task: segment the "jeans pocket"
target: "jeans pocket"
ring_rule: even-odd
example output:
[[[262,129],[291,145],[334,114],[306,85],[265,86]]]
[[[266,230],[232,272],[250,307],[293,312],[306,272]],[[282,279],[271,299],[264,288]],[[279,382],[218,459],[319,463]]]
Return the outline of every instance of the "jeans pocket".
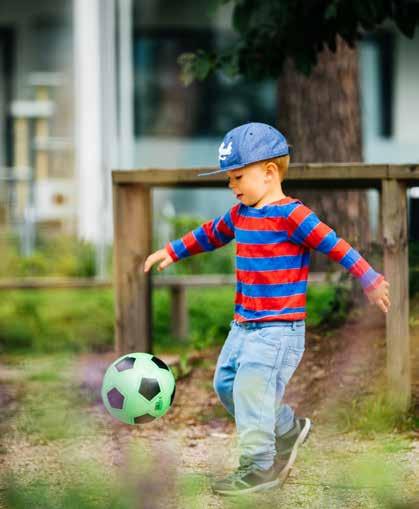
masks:
[[[295,348],[289,346],[286,351],[284,355],[283,362],[285,364],[292,367],[297,367],[301,360],[304,352],[304,349]]]
[[[258,338],[262,339],[263,340],[267,339],[271,341],[272,342],[274,341],[269,333],[268,328],[257,328],[256,331]]]
[[[245,345],[242,353],[242,357],[247,362],[255,364],[261,364],[266,366],[273,367],[276,365],[280,344],[279,338],[275,342],[275,338],[271,338],[266,335],[261,335],[259,331],[263,329],[257,329],[251,332],[244,344]]]
[[[293,375],[303,356],[305,349],[295,348],[288,346],[285,352],[281,365],[279,376],[285,386],[289,381]]]
[[[282,330],[275,327],[264,327],[256,329],[257,337],[262,341],[273,346],[278,347],[281,343],[281,338],[284,334]]]

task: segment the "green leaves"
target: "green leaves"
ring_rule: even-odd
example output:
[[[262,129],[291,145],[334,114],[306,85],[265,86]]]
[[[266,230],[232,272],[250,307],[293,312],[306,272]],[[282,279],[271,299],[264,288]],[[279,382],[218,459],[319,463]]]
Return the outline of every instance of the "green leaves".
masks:
[[[397,26],[402,33],[409,38],[413,38],[415,30],[416,25],[418,21],[419,13],[419,4],[417,3],[413,4],[413,2],[399,2],[394,3],[398,4],[394,14],[394,20]]]
[[[325,19],[328,20],[336,17],[337,13],[337,7],[339,2],[340,1],[336,0],[332,2],[326,7],[325,14]]]
[[[208,53],[201,49],[200,49],[195,53],[184,53],[180,55],[177,61],[181,68],[180,80],[185,84],[183,85],[188,86],[196,79],[201,81],[205,79],[214,68],[216,64],[216,60],[215,56]]]
[[[343,0],[235,0],[232,18],[232,27],[239,35],[239,40],[226,51],[210,54],[201,50],[183,55],[178,59],[182,69],[182,82],[189,84],[195,79],[202,80],[218,69],[232,77],[240,75],[253,79],[277,78],[281,71],[286,58],[291,58],[302,73],[308,75],[317,63],[317,56],[326,45],[331,51],[336,51],[336,38],[341,37],[353,48],[365,31],[372,31],[380,27],[385,20],[393,20],[401,32],[408,37],[413,37],[416,25],[419,20],[419,3],[406,0],[354,0],[350,2]],[[230,0],[216,0],[220,6]]]

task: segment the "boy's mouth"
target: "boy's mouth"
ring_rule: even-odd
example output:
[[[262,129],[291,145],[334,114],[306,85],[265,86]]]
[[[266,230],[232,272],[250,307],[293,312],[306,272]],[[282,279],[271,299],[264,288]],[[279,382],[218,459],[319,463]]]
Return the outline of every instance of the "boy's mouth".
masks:
[[[239,199],[244,195],[242,194],[238,194],[235,196]]]

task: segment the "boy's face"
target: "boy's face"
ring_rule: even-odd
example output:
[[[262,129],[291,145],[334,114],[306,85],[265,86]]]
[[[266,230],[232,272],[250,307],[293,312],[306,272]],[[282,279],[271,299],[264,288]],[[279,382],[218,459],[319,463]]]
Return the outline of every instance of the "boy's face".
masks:
[[[254,207],[257,206],[270,190],[271,186],[271,181],[266,178],[266,168],[264,162],[258,162],[246,166],[243,168],[232,170],[227,172],[228,178],[228,185],[235,195],[243,204]]]

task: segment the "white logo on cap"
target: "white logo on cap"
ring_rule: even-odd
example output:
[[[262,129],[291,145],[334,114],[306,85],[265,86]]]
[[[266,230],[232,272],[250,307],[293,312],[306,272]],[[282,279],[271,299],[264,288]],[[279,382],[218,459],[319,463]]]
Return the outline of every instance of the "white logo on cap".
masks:
[[[223,141],[219,148],[219,160],[225,160],[232,152],[232,142],[229,142],[229,143],[226,148]]]

